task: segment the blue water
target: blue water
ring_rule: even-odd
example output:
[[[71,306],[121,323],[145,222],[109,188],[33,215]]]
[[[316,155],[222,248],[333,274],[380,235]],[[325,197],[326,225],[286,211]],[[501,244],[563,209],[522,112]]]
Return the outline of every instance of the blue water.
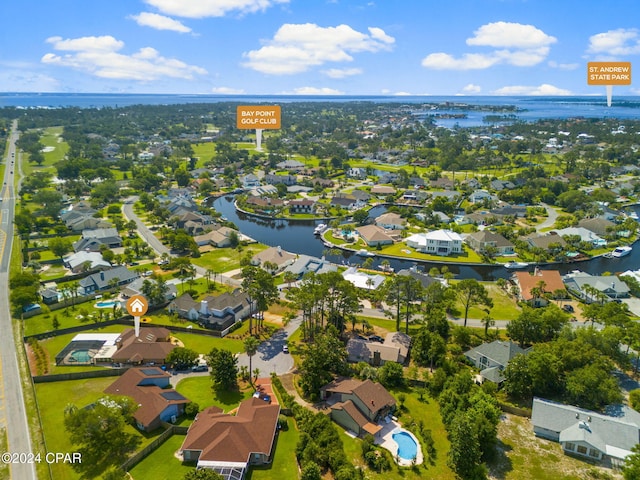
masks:
[[[118,306],[120,303],[121,302],[111,301],[103,301],[101,302],[97,302],[95,305],[96,308],[108,308],[112,307],[117,304]]]
[[[408,460],[413,460],[417,455],[417,445],[413,438],[406,432],[401,431],[392,435],[393,440],[398,444],[398,456],[403,459]]]
[[[447,104],[492,105],[512,105],[518,108],[518,112],[495,112],[499,114],[514,113],[519,120],[534,121],[543,118],[564,118],[573,117],[635,119],[640,119],[640,97],[613,97],[613,106],[607,108],[604,87],[601,94],[585,97],[576,97],[488,96],[402,96],[309,96],[287,95],[245,95],[233,96],[198,94],[191,95],[169,94],[135,94],[35,93],[6,92],[0,93],[0,107],[20,107],[24,108],[43,107],[51,108],[72,106],[86,108],[121,107],[135,105],[169,105],[193,103],[213,103],[226,102],[250,104],[255,103],[276,103],[285,104],[295,102],[363,102],[396,103],[409,105],[430,104],[439,104],[438,109],[432,113],[467,113],[467,119],[440,119],[436,122],[443,126],[452,126],[456,124],[462,127],[483,125],[483,117],[493,112],[460,109],[450,110]]]
[[[90,361],[91,357],[88,350],[75,350],[69,355],[79,363],[86,363]]]

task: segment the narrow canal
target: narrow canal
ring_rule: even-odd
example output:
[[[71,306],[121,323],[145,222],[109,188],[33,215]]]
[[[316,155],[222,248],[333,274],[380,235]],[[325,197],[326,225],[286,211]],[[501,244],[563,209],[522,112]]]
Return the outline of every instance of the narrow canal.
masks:
[[[331,256],[319,238],[313,235],[313,230],[320,221],[290,221],[282,219],[261,219],[235,211],[233,196],[224,196],[214,200],[212,206],[225,217],[239,228],[241,232],[261,243],[271,246],[279,246],[292,253],[303,254],[319,257],[324,256],[336,263],[361,263],[364,259],[350,252],[342,252],[340,256]],[[640,243],[628,256],[616,259],[604,258],[555,266],[562,274],[578,269],[598,276],[604,272],[619,273],[628,270],[640,270]],[[471,278],[488,281],[510,277],[514,272],[501,266],[476,265],[472,266],[447,263],[448,270],[458,278]],[[440,268],[443,263],[406,260],[387,259],[395,271],[417,265],[427,273],[432,267]],[[384,212],[385,207],[374,207],[370,212],[370,216],[375,217]],[[378,267],[383,258],[374,257],[374,267]]]

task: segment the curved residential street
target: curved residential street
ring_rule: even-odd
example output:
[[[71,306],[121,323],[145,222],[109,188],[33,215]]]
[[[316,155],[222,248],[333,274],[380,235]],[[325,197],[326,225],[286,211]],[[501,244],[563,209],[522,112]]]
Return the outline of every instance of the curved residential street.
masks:
[[[18,139],[17,122],[13,121],[9,139],[8,150],[1,194],[0,213],[0,285],[4,285],[0,290],[0,347],[0,430],[6,430],[7,452],[31,454],[32,450],[19,366],[18,351],[14,339],[9,298],[9,272],[11,252],[13,246],[15,202],[14,183],[16,162],[18,161],[15,143]],[[11,465],[11,478],[17,480],[26,480],[37,479],[34,463],[16,463]]]

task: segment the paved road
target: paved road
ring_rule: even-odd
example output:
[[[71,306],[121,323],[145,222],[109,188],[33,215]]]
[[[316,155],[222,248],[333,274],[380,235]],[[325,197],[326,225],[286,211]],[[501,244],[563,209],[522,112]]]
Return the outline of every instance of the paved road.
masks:
[[[123,205],[122,209],[124,217],[128,220],[134,220],[137,225],[137,232],[159,256],[165,253],[173,257],[176,257],[155,235],[136,214],[133,207],[138,198],[136,195],[128,198]],[[226,275],[218,274],[217,277],[221,283],[236,286],[241,286],[241,281]],[[197,276],[202,277],[206,275],[206,269],[195,265]]]
[[[0,427],[7,429],[8,451],[28,454],[32,452],[30,436],[24,403],[18,357],[18,350],[14,342],[8,289],[10,260],[13,243],[13,224],[15,205],[15,195],[13,186],[15,174],[14,155],[18,155],[16,151],[15,143],[18,139],[17,122],[14,121],[9,141],[8,156],[1,194],[0,213],[0,286],[0,323],[0,356]],[[25,464],[11,465],[11,478],[18,480],[37,479],[34,464]],[[15,162],[19,162],[19,158],[15,158]]]
[[[539,232],[546,228],[552,227],[554,225],[558,215],[557,211],[552,207],[546,204],[542,203],[541,206],[545,207],[548,216],[542,223],[538,224],[535,228]]]
[[[290,354],[283,352],[283,347],[287,342],[288,338],[300,327],[302,320],[300,316],[292,320],[282,329],[278,331],[268,340],[263,342],[259,345],[257,353],[252,357],[252,370],[260,369],[260,376],[266,376],[274,372],[279,375],[284,374],[292,370],[294,366],[294,361]],[[241,353],[238,357],[238,366],[249,366],[249,358],[245,353]]]

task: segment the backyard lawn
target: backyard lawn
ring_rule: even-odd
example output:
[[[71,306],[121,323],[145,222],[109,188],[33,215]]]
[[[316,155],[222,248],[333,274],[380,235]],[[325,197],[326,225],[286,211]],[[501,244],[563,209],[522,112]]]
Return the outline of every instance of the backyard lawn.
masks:
[[[221,273],[240,268],[240,259],[248,254],[252,256],[270,247],[266,245],[256,243],[245,247],[241,251],[231,248],[218,248],[209,252],[204,253],[201,257],[192,259],[192,263],[203,268],[212,270],[218,273]]]
[[[176,387],[176,390],[193,402],[199,405],[201,411],[206,408],[214,405],[228,412],[238,407],[239,403],[243,400],[251,397],[253,390],[248,388],[244,391],[231,392],[225,391],[214,391],[212,388],[211,376],[205,376],[190,377],[180,380]]]
[[[495,320],[513,320],[519,313],[521,309],[514,297],[508,295],[506,291],[502,289],[494,282],[479,282],[486,288],[493,303],[493,307],[490,311],[491,318]],[[487,315],[481,306],[474,306],[469,309],[468,318],[473,319],[482,319]],[[457,316],[464,319],[464,309],[461,303],[457,301],[456,306],[458,312]],[[453,280],[452,284],[457,283]]]
[[[183,435],[173,435],[157,449],[130,470],[129,475],[135,480],[178,480],[183,478],[185,474],[194,469],[193,465],[186,466],[174,455],[180,448],[185,438]]]
[[[288,430],[282,430],[279,432],[275,447],[275,451],[272,464],[267,467],[252,468],[247,476],[247,480],[294,480],[299,478],[298,466],[295,454],[295,450],[299,437],[299,433],[296,427],[293,418],[288,418]]]

